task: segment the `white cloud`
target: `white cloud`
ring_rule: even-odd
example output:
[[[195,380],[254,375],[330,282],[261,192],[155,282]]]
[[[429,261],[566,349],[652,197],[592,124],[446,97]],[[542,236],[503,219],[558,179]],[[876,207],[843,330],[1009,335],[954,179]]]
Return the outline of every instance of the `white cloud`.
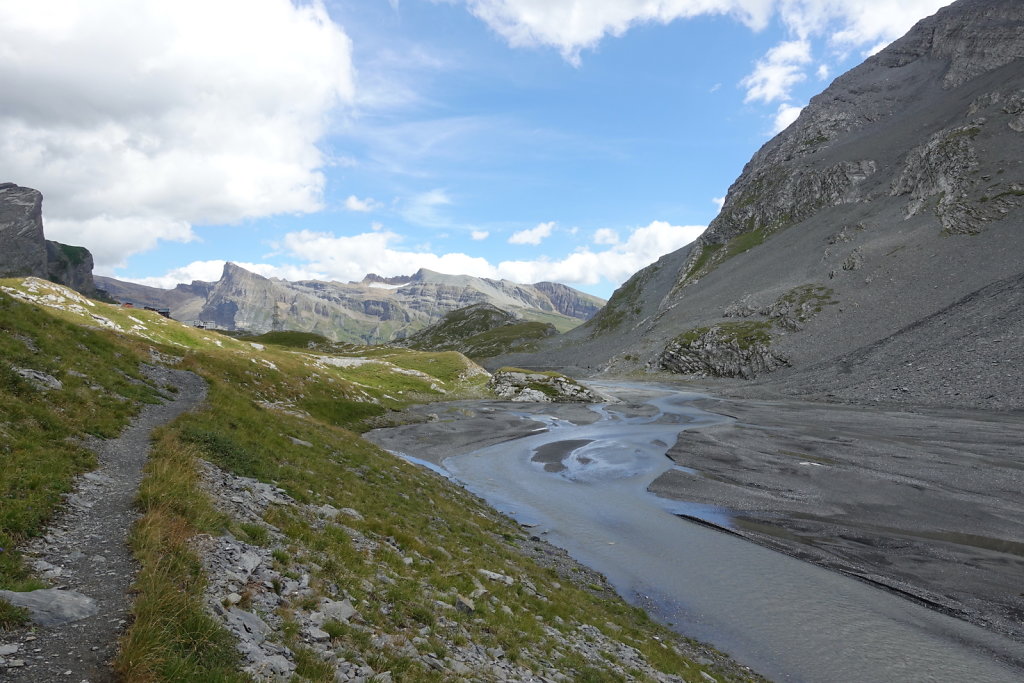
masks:
[[[489,231],[473,230],[471,233],[471,238],[475,241],[479,241],[486,240],[490,235]]]
[[[206,261],[196,261],[179,268],[174,269],[162,276],[139,278],[118,277],[121,280],[170,290],[180,283],[190,283],[195,280],[212,282],[220,279],[225,262],[224,260],[208,260]],[[315,279],[322,279],[324,274],[295,266],[276,266],[268,264],[237,262],[236,265],[265,277],[285,279],[292,281]]]
[[[588,0],[585,4],[579,0],[461,0],[473,14],[485,22],[513,46],[550,46],[559,49],[564,58],[574,64],[580,64],[580,51],[596,47],[603,38],[620,36],[634,26],[651,23],[667,24],[674,21],[709,15],[730,15],[756,31],[763,29],[776,15],[792,34],[802,40],[812,36],[824,36],[835,46],[847,48],[892,41],[907,31],[915,22],[948,4],[950,0],[902,0],[898,4],[888,0]]]
[[[637,271],[666,254],[690,243],[705,230],[705,226],[675,226],[663,221],[655,221],[647,226],[635,229],[625,241],[599,252],[584,248],[558,260],[507,261],[499,263],[498,270],[502,277],[518,282],[554,281],[579,285],[593,285],[605,280],[618,285]]]
[[[84,243],[98,253],[99,266],[111,266],[163,239],[181,239],[191,223],[225,223],[283,212],[308,212],[320,209],[324,178],[319,169],[329,162],[316,144],[326,130],[332,109],[353,98],[351,44],[343,30],[332,22],[320,0],[298,6],[287,0],[89,0],[39,0],[29,3],[0,3],[0,91],[5,92],[0,113],[0,176],[43,191],[48,232],[56,239],[93,232],[101,221],[133,226],[131,241],[105,237],[104,244]]]
[[[713,197],[711,200],[718,208],[720,210],[724,207],[725,199],[724,195],[721,197]]]
[[[92,253],[97,273],[111,275],[115,268],[124,266],[127,255],[153,249],[159,241],[188,242],[195,240],[195,236],[187,222],[159,217],[118,217],[106,215],[100,215],[82,220],[70,220],[58,218],[47,218],[44,223],[47,238],[70,244],[87,246]]]
[[[593,243],[600,245],[613,245],[619,243],[620,238],[618,234],[615,230],[607,228],[603,228],[596,230],[593,236]]]
[[[350,195],[345,202],[345,208],[351,211],[358,212],[370,212],[380,208],[381,204],[372,198],[360,199],[354,195]]]
[[[242,267],[265,276],[289,279],[329,279],[343,281],[359,281],[370,272],[385,276],[409,275],[422,268],[450,274],[464,274],[496,279],[501,278],[524,283],[551,281],[580,285],[593,285],[606,280],[616,285],[658,258],[691,242],[704,230],[706,226],[675,226],[663,221],[655,221],[647,226],[632,230],[627,239],[600,251],[583,248],[558,259],[542,258],[531,260],[503,261],[495,265],[483,258],[460,253],[435,254],[425,245],[407,250],[400,248],[403,237],[391,231],[383,230],[347,236],[305,230],[287,234],[279,246],[283,254],[296,260],[296,264],[281,266],[262,264],[238,263]],[[195,280],[218,280],[224,261],[197,261],[160,277],[131,280],[165,288]]]
[[[811,61],[810,44],[807,40],[796,40],[783,42],[769,50],[764,57],[758,61],[753,72],[741,80],[741,85],[747,89],[745,102],[760,101],[766,103],[789,99],[791,87],[806,79],[801,66]]]
[[[824,64],[820,64],[816,72],[817,78],[823,81],[828,79],[830,75],[830,69],[828,65]]]
[[[635,25],[647,23],[669,23],[675,20],[710,14],[730,14],[754,29],[763,28],[767,23],[772,7],[770,0],[591,0],[585,3],[575,0],[463,0],[471,12],[482,20],[514,46],[552,46],[558,48],[565,59],[578,66],[581,50],[595,47],[605,36],[620,36]]]
[[[312,271],[325,273],[327,277],[342,281],[359,281],[368,273],[376,273],[383,276],[409,275],[421,268],[447,273],[473,275],[483,277],[497,277],[497,269],[484,259],[460,253],[437,255],[425,249],[403,250],[396,248],[403,238],[395,232],[385,230],[339,237],[332,234],[304,231],[286,234],[282,244],[290,255],[305,262],[305,267]]]
[[[555,225],[555,222],[545,222],[538,225],[534,228],[516,232],[508,239],[508,243],[512,244],[529,245],[538,245],[545,239],[550,236]]]
[[[898,4],[888,0],[586,0],[448,0],[463,2],[473,14],[485,22],[512,46],[550,46],[558,49],[566,60],[575,65],[581,64],[581,51],[594,48],[605,38],[619,36],[637,25],[655,23],[666,24],[699,16],[726,15],[733,17],[755,31],[765,28],[771,20],[777,19],[795,39],[772,48],[756,65],[754,71],[742,80],[747,102],[788,102],[793,86],[807,79],[805,71],[817,44],[822,42],[843,58],[852,50],[859,50],[866,56],[875,53],[906,32],[918,21],[948,4],[951,0],[902,0]],[[824,63],[817,70],[818,79],[826,80],[830,69]]]
[[[773,133],[778,133],[785,129],[797,119],[803,108],[802,106],[793,105],[788,103],[781,103],[778,108],[774,120]]]

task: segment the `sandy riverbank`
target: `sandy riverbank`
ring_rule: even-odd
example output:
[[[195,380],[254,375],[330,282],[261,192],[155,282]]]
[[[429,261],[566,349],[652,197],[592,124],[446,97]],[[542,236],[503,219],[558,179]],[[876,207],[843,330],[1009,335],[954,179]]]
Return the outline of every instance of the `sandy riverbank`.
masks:
[[[657,495],[727,508],[735,514],[735,530],[751,540],[826,567],[843,571],[915,597],[934,607],[1024,642],[1024,595],[1019,577],[1024,576],[1024,423],[1016,416],[997,413],[912,413],[782,400],[713,399],[699,402],[704,409],[736,418],[735,423],[682,433],[667,455],[680,465],[698,470],[698,477],[673,469],[650,486]]]

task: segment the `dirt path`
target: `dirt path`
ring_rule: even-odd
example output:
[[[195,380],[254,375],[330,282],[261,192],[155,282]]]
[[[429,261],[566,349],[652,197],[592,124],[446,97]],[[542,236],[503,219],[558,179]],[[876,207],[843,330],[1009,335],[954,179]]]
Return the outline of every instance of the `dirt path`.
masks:
[[[0,679],[38,683],[53,681],[96,682],[114,680],[109,666],[129,615],[130,602],[128,592],[138,567],[127,544],[127,534],[138,515],[133,505],[148,455],[151,431],[198,405],[206,396],[206,385],[200,377],[188,372],[147,365],[146,374],[162,385],[175,385],[178,389],[172,400],[156,405],[147,405],[118,438],[91,444],[98,456],[99,468],[83,476],[64,510],[43,538],[36,541],[28,551],[36,555],[35,568],[66,595],[82,594],[94,602],[81,599],[92,616],[58,626],[37,626],[0,635],[0,659],[6,659],[7,668],[0,668]]]

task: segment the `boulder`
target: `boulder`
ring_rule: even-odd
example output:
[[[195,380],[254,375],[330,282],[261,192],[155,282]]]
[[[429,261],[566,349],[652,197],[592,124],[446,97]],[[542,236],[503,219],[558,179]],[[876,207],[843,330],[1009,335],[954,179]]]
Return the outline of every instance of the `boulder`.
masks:
[[[43,626],[56,626],[69,623],[90,617],[97,613],[98,607],[95,601],[87,596],[78,592],[53,589],[42,589],[26,592],[0,590],[0,597],[15,606],[28,609],[33,623]]]

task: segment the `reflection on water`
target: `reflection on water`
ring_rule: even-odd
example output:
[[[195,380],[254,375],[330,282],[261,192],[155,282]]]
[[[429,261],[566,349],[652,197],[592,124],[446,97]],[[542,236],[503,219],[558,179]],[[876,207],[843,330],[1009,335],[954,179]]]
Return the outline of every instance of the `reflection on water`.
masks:
[[[1024,680],[1024,672],[1002,662],[1020,659],[1020,645],[848,578],[761,547],[734,536],[680,519],[680,515],[729,529],[731,524],[727,510],[660,499],[646,492],[652,480],[674,466],[664,453],[682,429],[728,421],[687,404],[697,396],[667,389],[647,402],[657,410],[631,417],[616,405],[595,406],[602,419],[592,424],[576,426],[559,419],[527,417],[544,422],[548,431],[445,460],[445,466],[468,488],[523,523],[536,524],[548,532],[546,538],[606,575],[619,592],[683,633],[712,643],[760,672],[778,680],[811,681],[973,680],[1002,682]],[[544,466],[558,462],[554,472]]]

